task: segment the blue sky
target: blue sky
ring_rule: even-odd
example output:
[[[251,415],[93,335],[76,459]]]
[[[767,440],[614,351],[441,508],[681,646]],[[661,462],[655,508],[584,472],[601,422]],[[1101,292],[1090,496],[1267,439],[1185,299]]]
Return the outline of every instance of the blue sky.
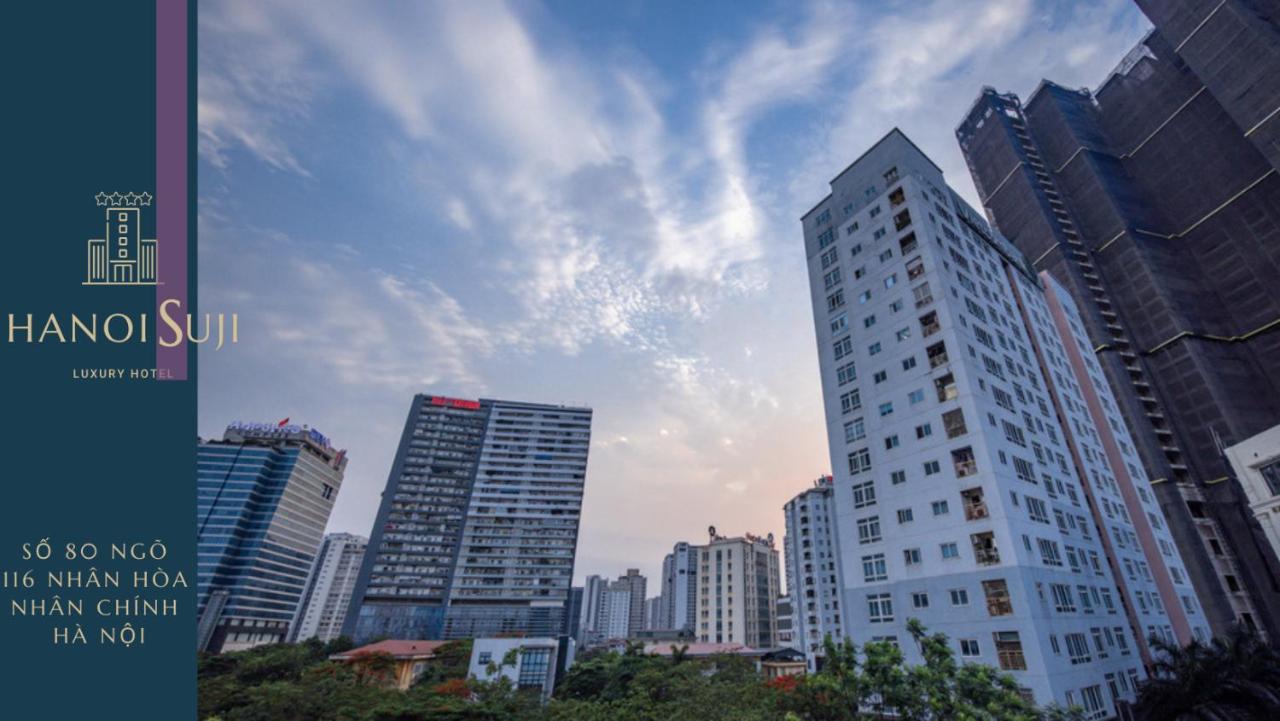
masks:
[[[984,84],[1028,96],[1044,76],[1069,86],[1096,87],[1149,27],[1134,5],[1126,0],[873,2],[361,3],[280,0],[199,4],[200,298],[205,308],[241,314],[240,346],[201,353],[199,430],[216,437],[228,421],[291,419],[316,426],[350,451],[350,465],[329,529],[368,534],[410,400],[415,392],[590,405],[596,410],[576,575],[640,568],[654,578],[663,556],[678,539],[701,541],[709,524],[726,533],[783,533],[782,503],[829,469],[799,216],[827,193],[827,181],[888,130],[898,125],[943,168],[951,184],[977,205],[952,131]]]

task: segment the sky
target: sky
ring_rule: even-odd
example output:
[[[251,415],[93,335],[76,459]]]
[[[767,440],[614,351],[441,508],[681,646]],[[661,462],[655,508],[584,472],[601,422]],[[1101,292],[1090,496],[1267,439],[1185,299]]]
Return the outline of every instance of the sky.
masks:
[[[899,127],[942,167],[951,185],[979,208],[953,130],[986,84],[1027,97],[1044,77],[1071,87],[1097,87],[1150,26],[1128,0],[869,2],[339,2],[308,0],[225,0],[198,4],[199,298],[203,308],[240,316],[240,344],[199,355],[199,433],[218,438],[228,422],[293,420],[324,431],[351,459],[328,529],[369,535],[412,396],[418,392],[590,406],[595,410],[575,578],[641,568],[656,594],[662,558],[678,540],[704,542],[708,525],[728,535],[784,533],[783,504],[830,470],[800,217],[827,194],[829,180],[893,127]]]

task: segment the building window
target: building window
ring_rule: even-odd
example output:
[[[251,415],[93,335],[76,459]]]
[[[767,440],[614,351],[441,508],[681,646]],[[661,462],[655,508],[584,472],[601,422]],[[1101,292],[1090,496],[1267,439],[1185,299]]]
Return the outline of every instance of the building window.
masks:
[[[865,582],[877,582],[887,580],[887,563],[886,565],[884,554],[875,554],[868,556],[862,556],[862,562]]]
[[[962,657],[971,658],[980,656],[980,649],[977,639],[960,639],[959,643]]]
[[[849,453],[848,457],[849,469],[850,473],[855,475],[871,469],[871,462],[868,448],[862,448]]]
[[[938,461],[934,460],[935,461],[928,461],[923,464],[924,471],[926,476],[934,475],[940,472],[940,465]]]
[[[551,649],[524,649],[522,652],[517,684],[519,688],[533,688],[542,689],[546,682],[550,665]]]
[[[899,523],[902,524],[908,523],[913,521],[913,510],[910,508],[906,508],[897,510],[897,518]]]
[[[929,607],[929,598],[927,593],[921,592],[916,592],[912,594],[912,606],[916,609],[924,609]]]
[[[852,487],[855,508],[863,508],[876,504],[876,494],[873,480],[867,482],[856,484]]]
[[[901,484],[906,482],[905,471],[899,470],[891,471],[891,484],[896,485]]]
[[[904,561],[907,566],[919,565],[921,562],[921,554],[919,548],[912,548],[908,549],[904,549]]]
[[[993,639],[997,653],[998,663],[1002,670],[1026,670],[1026,663],[1019,634],[1015,631],[993,632]]]
[[[956,543],[951,542],[940,544],[942,558],[945,560],[959,558],[958,547]]]
[[[881,541],[881,530],[878,515],[867,518],[857,520],[857,529],[860,544],[866,544]]]
[[[933,516],[946,515],[949,511],[949,505],[947,500],[938,500],[931,503]]]
[[[886,450],[891,450],[899,446],[899,437],[896,434],[885,437],[884,441]]]
[[[949,592],[951,604],[953,606],[967,606],[969,602],[967,590],[962,588],[952,589]]]
[[[865,438],[865,423],[863,417],[859,417],[844,424],[845,436],[846,442],[853,442]]]
[[[891,595],[887,594],[875,594],[867,596],[869,617],[870,623],[883,623],[892,622],[894,619]]]

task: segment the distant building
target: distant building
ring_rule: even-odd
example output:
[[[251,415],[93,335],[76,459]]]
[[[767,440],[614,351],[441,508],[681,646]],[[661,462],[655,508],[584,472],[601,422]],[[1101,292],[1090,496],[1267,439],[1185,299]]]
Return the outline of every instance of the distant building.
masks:
[[[610,590],[623,591],[628,594],[628,607],[626,627],[626,637],[647,627],[645,621],[647,579],[636,569],[627,569],[626,573],[610,584]]]
[[[358,641],[379,637],[455,639],[513,633],[553,637],[565,632],[589,448],[592,411],[586,408],[484,399],[470,400],[419,394],[412,401],[373,530],[343,633]]]
[[[1215,633],[1238,622],[1280,635],[1280,561],[1247,511],[1248,498],[1230,476],[1217,444],[1236,444],[1280,422],[1280,292],[1280,141],[1280,11],[1275,2],[1209,2],[1205,0],[1138,0],[1155,27],[1094,91],[1044,81],[1027,100],[986,88],[956,132],[988,218],[1039,270],[1050,273],[1079,305],[1090,349],[1114,390],[1120,411]]]
[[[580,613],[579,631],[580,641],[583,645],[595,645],[604,639],[600,633],[601,624],[600,619],[604,592],[608,586],[608,580],[601,576],[594,574],[586,577],[583,589],[582,602]]]
[[[662,600],[661,596],[656,596],[645,600],[645,616],[643,628],[637,630],[652,630],[664,628],[662,615]]]
[[[329,660],[358,667],[370,677],[381,677],[382,684],[406,692],[423,674],[436,657],[437,649],[449,642],[425,640],[385,640],[330,656]],[[389,669],[385,669],[380,662],[385,656],[392,661]]]
[[[784,540],[786,574],[792,607],[792,629],[794,646],[805,652],[811,672],[820,667],[827,636],[839,641],[843,636],[841,599],[843,587],[836,538],[836,515],[831,476],[821,476],[811,486],[784,505],[786,532]]]
[[[695,547],[698,564],[698,594],[695,632],[702,643],[735,643],[768,649],[777,647],[777,616],[776,601],[781,589],[778,556],[772,535],[760,537],[749,534],[738,537],[719,536],[713,527],[708,530],[710,538],[708,544]]]
[[[489,682],[503,676],[509,679],[519,690],[538,690],[544,700],[549,699],[554,690],[557,676],[557,658],[562,655],[559,641],[554,638],[478,638],[474,640],[469,670],[469,676]],[[570,657],[565,665],[572,663]]]
[[[697,600],[697,563],[689,543],[681,541],[675,544],[673,551],[664,557],[661,594],[662,600],[663,627],[674,629],[694,629]]]
[[[584,587],[575,586],[570,589],[568,608],[566,616],[567,627],[564,632],[578,644],[582,643],[581,621],[584,597]]]
[[[263,644],[285,641],[295,618],[333,506],[342,483],[346,462],[345,452],[334,449],[326,437],[308,426],[284,424],[232,423],[220,440],[199,440],[197,450],[197,589],[197,649],[212,652],[240,650]]]
[[[594,630],[598,639],[602,640],[623,639],[628,638],[631,632],[630,617],[632,594],[630,590],[610,584],[601,594],[599,618],[597,626]]]
[[[779,647],[790,648],[798,648],[798,643],[795,636],[792,601],[790,595],[782,595],[777,600],[777,634]]]
[[[1251,509],[1265,533],[1274,551],[1280,555],[1280,424],[1226,449],[1225,453],[1248,500]],[[1229,590],[1233,582],[1238,583],[1238,579],[1228,575],[1226,579]]]
[[[347,533],[326,534],[312,570],[303,599],[298,620],[291,634],[293,640],[316,638],[325,642],[338,638],[350,606],[355,584],[367,545],[367,538]]]

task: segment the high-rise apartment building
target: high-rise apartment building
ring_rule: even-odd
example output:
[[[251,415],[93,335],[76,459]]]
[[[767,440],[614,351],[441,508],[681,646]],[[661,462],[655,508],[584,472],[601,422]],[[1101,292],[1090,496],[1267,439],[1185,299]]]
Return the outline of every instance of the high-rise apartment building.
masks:
[[[688,542],[681,541],[675,544],[673,551],[664,557],[661,596],[662,600],[660,612],[662,616],[660,628],[679,630],[693,630],[697,600],[697,562],[691,546]]]
[[[1033,273],[1027,260],[945,184],[940,169],[896,129],[831,181],[831,193],[803,218],[834,479],[831,494],[840,571],[843,630],[856,641],[897,639],[910,663],[921,660],[905,629],[910,617],[949,636],[959,656],[1008,670],[1037,701],[1082,705],[1091,717],[1107,717],[1145,674],[1150,634],[1181,641],[1208,636],[1208,626],[1116,404],[1086,340],[1077,311],[1058,285]]]
[[[788,592],[791,598],[794,647],[805,652],[810,671],[819,669],[824,652],[824,641],[828,636],[837,641],[843,637],[841,600],[844,586],[840,579],[832,476],[823,476],[816,480],[811,488],[799,494],[784,506],[786,534],[784,538],[785,567]]]
[[[578,534],[590,435],[591,409],[496,400],[468,400],[420,394],[414,398],[381,503],[344,632],[360,642],[379,636],[400,639],[455,639],[514,633],[554,637],[564,632]]]
[[[645,608],[647,588],[647,579],[636,569],[627,569],[626,573],[610,584],[609,589],[624,592],[628,595],[628,603],[626,621],[626,630],[624,637],[632,635],[645,628]]]
[[[661,596],[655,596],[645,600],[645,617],[643,626],[643,630],[655,630],[665,628],[662,624],[662,600]]]
[[[346,533],[334,533],[326,535],[318,554],[304,593],[298,617],[290,634],[292,640],[298,641],[314,638],[327,642],[339,637],[351,604],[352,596],[368,542],[368,538]]]
[[[593,574],[586,577],[583,592],[580,614],[579,631],[580,635],[579,642],[585,645],[598,643],[603,639],[600,633],[601,624],[600,620],[604,593],[608,587],[608,580],[601,576]]]
[[[640,574],[638,569],[628,569],[625,574],[610,582],[597,575],[588,576],[584,589],[581,627],[584,639],[588,643],[630,638],[646,628],[647,601],[645,597],[647,584],[646,577]]]
[[[1275,3],[1138,1],[1156,27],[1095,91],[1068,88],[1046,81],[1024,103],[1015,95],[985,89],[956,132],[989,219],[1034,265],[1059,281],[1080,307],[1092,352],[1098,357],[1215,631],[1221,632],[1237,621],[1280,633],[1280,568],[1220,450],[1280,423],[1280,213],[1280,21]]]
[[[706,643],[737,643],[761,649],[777,647],[777,599],[781,592],[778,555],[772,534],[762,538],[749,534],[738,537],[719,536],[711,526],[708,544],[692,547],[698,561],[698,592],[694,632],[700,641]]]
[[[285,641],[294,620],[347,466],[345,452],[334,449],[325,436],[306,425],[238,423],[229,424],[221,440],[200,440],[197,447],[198,649],[213,652],[240,650],[263,644]]]

